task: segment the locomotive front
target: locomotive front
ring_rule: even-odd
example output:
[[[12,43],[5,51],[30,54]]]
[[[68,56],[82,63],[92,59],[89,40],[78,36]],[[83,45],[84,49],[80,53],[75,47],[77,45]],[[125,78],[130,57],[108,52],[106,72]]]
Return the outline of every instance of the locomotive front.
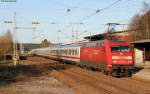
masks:
[[[107,54],[108,58],[107,56],[108,62],[108,70],[112,72],[108,72],[111,73],[111,75],[124,76],[122,75],[132,76],[132,72],[134,64],[133,52],[132,51],[130,46],[128,42],[124,41],[112,41],[108,43],[109,47],[109,53]]]

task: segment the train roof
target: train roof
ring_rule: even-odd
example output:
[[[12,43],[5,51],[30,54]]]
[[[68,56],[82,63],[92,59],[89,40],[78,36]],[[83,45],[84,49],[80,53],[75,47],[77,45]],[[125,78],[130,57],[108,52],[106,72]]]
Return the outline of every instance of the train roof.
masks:
[[[75,43],[63,45],[61,45],[62,49],[64,47],[80,47],[85,46],[83,47],[87,46],[100,45],[105,41],[103,40],[99,40],[97,41],[91,41],[79,43]]]
[[[75,43],[69,44],[61,45],[61,47],[78,47],[82,46],[85,42],[81,43]]]
[[[129,42],[125,40],[96,40],[98,41],[94,41],[82,42],[77,42],[79,43],[75,42],[77,43],[66,44],[58,45],[50,48],[50,47],[43,48],[33,49],[36,50],[42,50],[53,49],[60,48],[64,48],[69,47],[67,48],[72,47],[80,47],[93,46],[97,46],[95,45],[99,46],[102,45],[105,41],[112,42]]]
[[[75,43],[63,45],[60,46],[63,47],[71,47],[80,46],[78,47],[83,46],[91,46],[96,45],[100,45],[104,44],[102,43],[106,41],[115,42],[129,42],[125,40],[105,40],[107,39],[103,40],[91,41],[79,43]]]

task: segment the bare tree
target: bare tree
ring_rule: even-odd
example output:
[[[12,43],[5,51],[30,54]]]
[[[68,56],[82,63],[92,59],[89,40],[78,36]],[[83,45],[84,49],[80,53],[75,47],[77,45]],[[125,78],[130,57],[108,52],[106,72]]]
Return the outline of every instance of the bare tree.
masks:
[[[130,35],[131,36],[133,41],[136,40],[149,39],[150,37],[149,38],[150,34],[150,30],[149,32],[150,28],[150,8],[148,3],[144,2],[143,1],[143,5],[142,14],[138,13],[140,14],[135,14],[135,15],[132,19],[129,25],[128,29],[133,30],[136,32],[131,32]]]
[[[3,55],[9,52],[11,52],[11,51],[13,47],[13,40],[11,32],[9,30],[1,36],[0,37],[0,59],[2,59]]]
[[[46,39],[44,39],[41,43],[41,47],[44,48],[45,47],[49,47],[49,41]]]
[[[143,6],[142,10],[141,10],[143,14],[145,14],[149,11],[150,7],[149,3],[146,2],[146,0],[143,1]]]

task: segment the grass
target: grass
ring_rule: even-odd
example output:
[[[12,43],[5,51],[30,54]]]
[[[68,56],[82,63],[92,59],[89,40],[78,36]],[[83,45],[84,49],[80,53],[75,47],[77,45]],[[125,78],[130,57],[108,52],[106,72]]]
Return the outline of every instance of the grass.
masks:
[[[13,64],[12,61],[8,60],[10,61],[1,61],[0,64],[0,86],[3,85],[5,85],[15,81],[15,75],[16,77],[15,68],[13,68]]]

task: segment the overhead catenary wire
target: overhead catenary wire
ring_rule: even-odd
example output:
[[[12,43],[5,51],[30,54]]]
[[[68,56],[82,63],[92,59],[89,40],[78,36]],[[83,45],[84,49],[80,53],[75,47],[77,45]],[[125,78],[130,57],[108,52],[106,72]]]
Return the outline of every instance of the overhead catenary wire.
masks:
[[[110,8],[122,0],[118,0],[114,2],[101,9],[97,9],[94,13],[90,14],[82,19],[78,21],[80,21],[81,22],[88,19],[89,18],[96,15],[97,14],[101,12],[102,14],[102,11],[106,10]]]
[[[79,25],[83,25],[84,24],[80,24],[80,23],[84,23],[82,22],[90,18],[91,17],[92,17],[98,14],[103,13],[102,11],[106,10],[117,4],[119,2],[123,0],[118,0],[116,1],[101,9],[96,10],[95,12],[89,15],[78,21],[79,22],[79,24],[77,23]],[[118,25],[123,26],[124,29],[124,26],[128,26],[130,24],[120,24]],[[69,28],[72,27],[73,24],[69,25],[65,28]],[[131,0],[127,0],[129,1]],[[101,25],[100,23],[99,25]],[[104,25],[106,25],[105,23]]]
[[[111,6],[113,6],[117,3],[121,1],[122,0],[118,0],[113,3],[101,9],[98,9],[93,13],[89,15],[88,15],[82,19],[81,19],[80,23],[81,21],[82,23],[82,20],[84,21],[91,17],[92,17],[97,14],[101,12],[102,14],[102,10],[103,11],[107,9],[111,8]],[[68,13],[72,12],[73,7],[74,8],[78,8],[77,7],[68,5],[67,4],[58,2],[58,0],[50,0],[48,1],[53,1],[59,5],[64,6],[66,8],[65,12]],[[78,24],[80,25],[91,25],[93,24],[84,23],[82,24]],[[43,22],[41,23],[49,23],[47,24],[51,23],[49,24],[53,23],[55,22]],[[75,25],[79,23],[73,24],[69,23],[67,24],[74,25]],[[56,21],[55,24],[62,24],[60,23],[56,23]],[[100,25],[102,24],[98,24],[96,25]]]
[[[110,8],[119,2],[123,0],[116,0],[116,1],[112,3],[101,9],[97,9],[94,13],[90,14],[83,18],[77,21],[78,24],[80,22],[81,23],[86,20],[93,16],[94,16],[99,13],[101,12],[102,14],[102,10],[103,11]],[[67,26],[62,30],[65,30],[67,28],[73,27],[71,26],[73,25],[69,25]]]

